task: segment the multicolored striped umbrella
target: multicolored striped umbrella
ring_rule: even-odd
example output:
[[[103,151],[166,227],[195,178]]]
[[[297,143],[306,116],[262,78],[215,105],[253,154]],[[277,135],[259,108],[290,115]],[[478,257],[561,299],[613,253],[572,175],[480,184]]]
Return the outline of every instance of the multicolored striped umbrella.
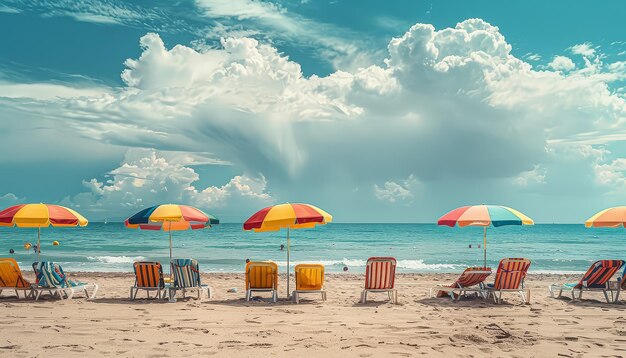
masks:
[[[252,230],[255,232],[261,232],[278,231],[283,228],[287,228],[287,293],[289,297],[290,257],[290,229],[314,228],[317,225],[323,225],[332,221],[332,216],[323,210],[312,205],[306,204],[296,204],[286,203],[268,207],[262,209],[251,216],[243,225],[243,230]]]
[[[37,258],[39,262],[40,244],[40,228],[49,226],[58,227],[68,227],[85,226],[88,224],[88,220],[74,210],[62,206],[38,203],[40,204],[22,204],[9,207],[0,212],[0,226],[16,226],[20,228],[38,228]]]
[[[619,206],[606,209],[599,212],[594,215],[585,222],[585,225],[587,228],[592,227],[602,227],[613,228],[622,227],[626,228],[626,206]]]
[[[473,206],[466,206],[460,207],[449,212],[440,218],[437,223],[439,225],[454,227],[456,224],[460,227],[473,226],[480,226],[484,227],[484,267],[486,267],[487,250],[486,231],[487,226],[492,226],[496,227],[508,225],[534,225],[534,221],[517,210],[505,206],[493,205],[477,205]]]
[[[215,224],[219,224],[219,219],[213,216],[209,215],[198,209],[187,205],[168,204],[164,204],[147,208],[142,210],[130,217],[125,222],[125,226],[129,228],[139,228],[143,230],[163,230],[169,232],[169,247],[170,263],[172,259],[172,231],[192,229],[192,230],[208,228]],[[170,268],[170,276],[172,274]]]

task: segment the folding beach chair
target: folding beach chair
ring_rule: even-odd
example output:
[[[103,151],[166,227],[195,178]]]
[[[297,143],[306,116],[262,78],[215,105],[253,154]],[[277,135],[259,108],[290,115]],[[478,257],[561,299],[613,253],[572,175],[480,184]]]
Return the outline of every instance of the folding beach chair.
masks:
[[[391,257],[372,257],[367,260],[366,266],[365,283],[361,296],[361,303],[365,303],[367,300],[367,294],[370,292],[387,292],[390,300],[395,304],[397,304],[397,291],[395,288],[395,274],[397,262],[395,258]]]
[[[503,292],[518,292],[524,303],[530,303],[530,289],[524,288],[524,280],[531,262],[530,260],[522,258],[505,258],[500,261],[493,284],[488,284],[485,291],[488,296],[493,296],[495,303],[501,303],[502,295]]]
[[[321,264],[299,264],[294,267],[295,274],[296,288],[293,292],[293,297],[296,303],[299,303],[299,295],[305,293],[321,293],[322,300],[326,301],[326,292],[324,289],[324,266]]]
[[[11,258],[0,258],[0,294],[5,290],[14,291],[17,298],[20,298],[19,291],[23,292],[25,298],[33,298],[35,290],[32,284],[24,278],[18,265],[15,259]]]
[[[71,299],[76,292],[84,292],[86,298],[91,299],[95,298],[98,289],[98,285],[94,283],[87,283],[69,280],[60,265],[53,262],[41,262],[33,264],[33,268],[38,278],[36,294],[34,299],[38,300],[42,291],[49,291],[51,295],[58,295],[60,299]],[[88,291],[89,287],[93,290],[91,296]]]
[[[492,273],[491,268],[481,267],[470,267],[465,269],[463,273],[457,278],[455,282],[448,286],[441,285],[437,285],[431,288],[428,296],[433,297],[433,292],[437,292],[436,297],[444,297],[448,296],[454,299],[458,300],[469,292],[473,292],[477,294],[483,294],[485,290],[485,279]]]
[[[146,298],[150,299],[150,292],[155,290],[157,294],[154,298],[162,299],[166,297],[167,293],[163,277],[162,265],[158,262],[136,262],[133,264],[135,276],[135,282],[134,286],[130,288],[130,299],[135,300],[139,290],[146,290]]]
[[[275,262],[248,262],[245,269],[246,297],[246,301],[250,300],[253,292],[271,292],[273,302],[277,302],[278,266]]]
[[[613,302],[613,290],[611,289],[609,280],[616,274],[621,267],[623,267],[625,262],[621,260],[601,260],[592,264],[577,284],[553,284],[549,286],[549,292],[554,299],[562,296],[563,291],[571,291],[571,295],[572,301],[581,300],[583,291],[590,291],[603,292],[607,303]],[[616,299],[619,297],[619,287]],[[554,295],[558,289],[558,295]],[[611,295],[611,299],[609,299],[609,291]],[[575,296],[578,292],[578,297]]]
[[[173,259],[171,262],[171,269],[174,275],[174,279],[173,286],[170,290],[170,297],[173,297],[177,291],[182,291],[184,299],[187,291],[197,291],[197,298],[202,299],[202,293],[205,288],[208,290],[208,296],[210,299],[212,295],[211,288],[201,283],[201,279],[198,262],[194,259]]]

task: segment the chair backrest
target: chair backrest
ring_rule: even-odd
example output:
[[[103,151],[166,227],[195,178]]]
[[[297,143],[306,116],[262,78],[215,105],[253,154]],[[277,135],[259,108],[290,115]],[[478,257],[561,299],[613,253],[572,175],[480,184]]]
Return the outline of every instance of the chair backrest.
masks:
[[[178,288],[199,287],[201,286],[201,280],[198,261],[194,259],[173,259],[171,262],[171,269],[174,274],[174,287]]]
[[[260,289],[264,288],[268,289],[270,288],[277,289],[278,279],[278,265],[273,262],[248,262],[246,265],[245,271],[246,289],[255,288]]]
[[[496,274],[494,285],[494,289],[518,289],[523,283],[523,281],[526,275],[531,262],[530,260],[523,258],[505,258],[500,261]]]
[[[296,290],[322,290],[324,283],[324,265],[320,264],[299,264],[294,267],[295,274]]]
[[[164,284],[162,266],[159,262],[134,262],[133,265],[136,279],[135,284],[136,287],[151,288],[164,288]]]
[[[0,258],[0,287],[5,288],[25,288],[30,287],[30,283],[23,277],[20,269],[15,259],[11,258]]]
[[[578,284],[574,287],[579,288],[601,288],[606,287],[607,283],[620,268],[624,265],[624,261],[620,260],[600,260],[592,264]]]
[[[391,257],[372,257],[367,260],[365,278],[365,289],[393,289],[395,284],[395,274],[397,262],[395,258]]]
[[[485,267],[470,267],[465,269],[463,273],[458,277],[455,283],[456,287],[470,287],[484,282],[487,277],[492,274],[491,268]]]
[[[37,274],[39,278],[38,284],[40,287],[53,288],[66,288],[71,286],[61,266],[53,262],[45,262],[34,263],[33,265],[37,264],[36,269]]]

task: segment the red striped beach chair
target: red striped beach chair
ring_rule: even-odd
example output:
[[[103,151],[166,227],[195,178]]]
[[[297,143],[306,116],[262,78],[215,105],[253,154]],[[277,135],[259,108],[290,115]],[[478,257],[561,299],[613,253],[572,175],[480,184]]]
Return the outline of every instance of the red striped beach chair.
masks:
[[[614,298],[614,302],[618,302],[620,295],[622,290],[626,290],[626,267],[623,274],[619,277],[615,283],[615,285],[612,285],[611,289],[611,293],[615,290],[617,291],[615,296]]]
[[[621,260],[601,260],[592,264],[579,282],[575,284],[553,284],[549,286],[550,295],[554,298],[558,298],[562,296],[563,291],[571,291],[572,301],[581,300],[583,291],[590,291],[603,292],[607,303],[614,301],[613,298],[613,291],[610,286],[609,280],[615,275],[625,262]],[[615,301],[619,297],[619,289]],[[609,291],[611,294],[611,299],[609,299]],[[554,295],[558,289],[558,295]],[[575,296],[578,292],[578,297]]]
[[[530,260],[523,258],[505,258],[500,261],[493,284],[487,285],[486,292],[488,296],[493,296],[495,303],[501,303],[502,295],[503,292],[518,292],[524,303],[530,303],[530,289],[524,288],[524,281],[531,262]]]
[[[361,296],[361,303],[365,303],[367,300],[367,296],[368,292],[387,292],[390,300],[395,304],[397,304],[397,291],[395,288],[395,272],[397,263],[395,258],[391,257],[372,257],[367,260],[365,278],[365,286]]]
[[[444,297],[448,296],[454,299],[458,300],[469,292],[480,294],[484,293],[485,289],[484,281],[492,272],[491,268],[481,267],[469,267],[458,277],[454,283],[448,286],[438,285],[431,288],[429,296],[433,297],[433,292],[437,292],[436,297]]]

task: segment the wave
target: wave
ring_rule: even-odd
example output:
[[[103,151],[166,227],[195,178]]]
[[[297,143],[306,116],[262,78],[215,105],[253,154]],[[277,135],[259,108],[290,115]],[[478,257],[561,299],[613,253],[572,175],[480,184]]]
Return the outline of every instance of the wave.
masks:
[[[397,260],[397,269],[414,270],[434,271],[449,270],[453,270],[460,266],[452,264],[428,264],[421,260]],[[322,264],[325,266],[345,266],[350,267],[366,267],[366,260],[358,259],[350,259],[344,258],[341,260],[321,260],[299,261],[291,261],[290,264],[292,267],[298,264],[309,263],[317,263]],[[282,267],[286,267],[287,261],[276,261],[277,264]]]
[[[142,256],[136,256],[132,257],[126,256],[90,256],[86,259],[93,261],[110,264],[131,264],[137,261],[144,261],[147,259]]]

